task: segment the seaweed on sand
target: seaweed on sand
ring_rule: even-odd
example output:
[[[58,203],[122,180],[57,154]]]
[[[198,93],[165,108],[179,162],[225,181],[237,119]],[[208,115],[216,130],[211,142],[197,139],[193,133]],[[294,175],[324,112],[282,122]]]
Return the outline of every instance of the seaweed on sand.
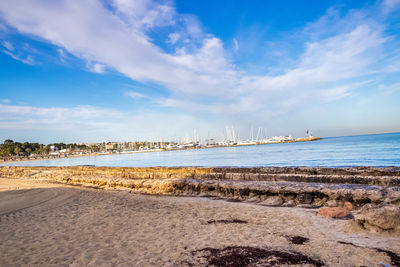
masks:
[[[304,237],[300,236],[286,236],[286,237],[290,242],[294,244],[301,245],[309,241],[309,238]]]
[[[226,224],[233,223],[240,224],[244,224],[248,223],[247,221],[238,219],[222,219],[220,220],[211,220],[207,221],[207,224],[219,224],[217,223]]]
[[[291,251],[289,252],[270,249],[266,249],[254,247],[238,246],[231,246],[220,249],[210,248],[209,247],[191,252],[195,259],[197,257],[206,261],[203,265],[208,266],[214,266],[218,267],[231,266],[274,266],[286,264],[311,264],[315,266],[325,266],[322,261],[309,257],[298,252]],[[194,264],[198,266],[198,263]]]

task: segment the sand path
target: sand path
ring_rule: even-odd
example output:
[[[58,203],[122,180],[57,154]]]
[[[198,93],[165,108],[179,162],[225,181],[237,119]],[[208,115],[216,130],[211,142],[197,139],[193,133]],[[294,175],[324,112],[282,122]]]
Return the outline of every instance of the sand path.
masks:
[[[297,252],[321,261],[329,266],[379,266],[380,261],[390,265],[392,260],[388,254],[370,248],[380,248],[400,254],[400,238],[353,231],[348,220],[334,220],[315,216],[315,210],[296,208],[268,207],[244,203],[236,203],[202,198],[157,196],[133,194],[127,191],[95,190],[21,179],[6,179],[0,178],[0,266],[155,266],[206,265],[207,261],[202,253],[194,252],[208,247],[217,249],[232,246],[248,246],[290,252]],[[302,245],[291,243],[288,236],[301,236],[310,240]],[[218,220],[234,220],[241,220],[248,223],[218,223]],[[353,243],[345,244],[337,242]]]

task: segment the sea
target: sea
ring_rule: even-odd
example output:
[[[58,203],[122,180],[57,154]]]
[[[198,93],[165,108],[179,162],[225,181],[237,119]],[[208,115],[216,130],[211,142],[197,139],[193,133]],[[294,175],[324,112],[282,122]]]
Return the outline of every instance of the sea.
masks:
[[[149,167],[164,166],[173,167],[186,166],[209,167],[251,167],[274,166],[296,166],[319,167],[341,167],[370,166],[379,167],[396,166],[400,167],[400,133],[387,133],[385,134],[378,134],[351,136],[333,137],[324,138],[317,141],[241,146],[168,151],[105,155],[55,159],[7,163],[1,165],[12,166],[73,166],[84,165],[126,167]]]

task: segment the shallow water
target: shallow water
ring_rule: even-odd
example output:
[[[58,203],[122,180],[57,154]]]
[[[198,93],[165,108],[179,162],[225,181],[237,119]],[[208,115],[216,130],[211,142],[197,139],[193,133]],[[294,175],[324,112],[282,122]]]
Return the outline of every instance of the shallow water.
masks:
[[[15,166],[65,166],[86,165],[132,167],[171,166],[233,166],[246,167],[269,166],[294,166],[327,167],[372,166],[378,167],[391,166],[400,166],[400,133],[392,133],[388,134],[381,134],[326,138],[322,140],[309,142],[289,143],[231,147],[211,148],[205,149],[170,151],[127,154],[106,155],[48,160],[7,163],[2,165]]]

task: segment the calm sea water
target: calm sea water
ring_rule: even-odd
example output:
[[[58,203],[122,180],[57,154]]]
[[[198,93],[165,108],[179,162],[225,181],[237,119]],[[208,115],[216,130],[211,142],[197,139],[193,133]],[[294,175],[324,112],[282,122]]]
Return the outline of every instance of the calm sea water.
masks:
[[[319,141],[295,143],[289,143],[217,148],[141,153],[108,155],[59,159],[9,163],[4,165],[13,166],[66,166],[85,165],[108,166],[140,167],[159,166],[238,166],[242,167],[273,166],[346,167],[353,166],[374,166],[378,167],[389,166],[400,166],[400,133],[392,133],[388,134],[381,134],[326,138]]]

